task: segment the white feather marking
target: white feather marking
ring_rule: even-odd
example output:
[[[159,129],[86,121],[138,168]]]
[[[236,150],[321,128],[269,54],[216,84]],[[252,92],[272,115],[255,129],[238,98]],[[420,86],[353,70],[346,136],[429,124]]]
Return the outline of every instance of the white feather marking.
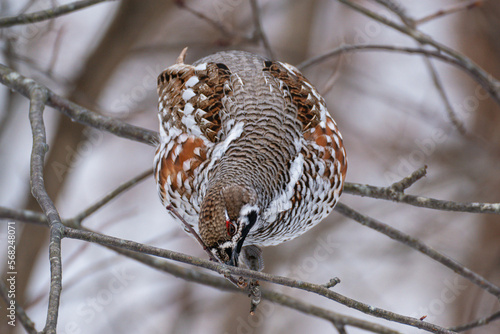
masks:
[[[243,86],[244,84],[241,78],[238,74],[234,73],[234,77],[235,75],[241,85]]]
[[[201,116],[205,115],[206,113],[205,111],[199,108],[197,109],[196,110],[195,114]]]
[[[182,133],[179,137],[178,135],[177,142],[178,143],[180,144],[183,143],[188,139],[188,135],[186,133]]]
[[[161,115],[157,115],[159,116],[160,127],[159,125],[160,137],[160,142],[165,143],[168,141],[169,137],[166,132],[164,126],[162,126],[162,119]]]
[[[177,145],[175,149],[172,156],[172,160],[175,161],[175,160],[182,150],[182,146],[181,145]]]
[[[289,172],[290,174],[290,180],[286,188],[277,198],[272,201],[266,210],[264,216],[266,217],[265,221],[272,217],[278,213],[290,209],[292,206],[291,199],[294,194],[296,184],[303,174],[304,160],[302,153],[299,153],[291,164]]]
[[[320,121],[322,122],[326,122],[326,117],[328,114],[328,112],[324,103],[319,103],[320,109]]]
[[[190,116],[194,109],[194,108],[192,104],[190,103],[186,103],[186,104],[183,111],[184,115]]]
[[[198,156],[202,155],[201,154],[201,149],[200,147],[196,147],[193,151],[194,154]]]
[[[212,157],[213,161],[218,159],[223,156],[231,142],[235,140],[240,137],[243,131],[244,124],[243,122],[239,122],[235,124],[235,125],[231,130],[226,138],[223,142],[216,146],[213,152]]]
[[[245,204],[241,209],[239,215],[241,216],[239,217],[248,215],[251,211],[254,211],[259,212],[259,210],[258,206],[254,205]]]
[[[203,176],[212,170],[214,164],[218,160],[223,156],[231,142],[236,139],[240,137],[243,131],[244,123],[239,121],[231,130],[228,135],[224,141],[216,145],[212,151],[211,160],[207,167],[204,170]]]
[[[183,166],[183,170],[185,171],[189,171],[191,166],[191,160],[193,159],[189,159],[185,161],[184,160]]]
[[[201,71],[206,70],[207,66],[207,63],[202,63],[200,64],[199,64],[194,68],[196,72],[197,71]]]
[[[334,131],[338,130],[336,128],[336,123],[330,118],[327,119],[327,124],[329,128],[333,131]]]
[[[337,147],[341,147],[340,142],[338,136],[337,137],[334,133],[333,136],[333,138],[337,146]]]
[[[196,95],[193,89],[189,88],[185,90],[184,91],[182,95],[183,100],[187,102],[188,101],[193,97]]]
[[[281,62],[279,62],[282,66],[286,68],[289,72],[295,76],[296,76],[296,73],[300,73],[297,68],[287,63]]]
[[[188,88],[192,87],[198,83],[199,81],[198,77],[197,76],[193,76],[187,80],[185,84],[185,87]]]
[[[192,129],[196,124],[196,120],[191,116],[187,117],[183,117],[181,121],[186,127],[188,129]]]
[[[177,185],[180,186],[183,184],[182,179],[182,172],[178,172],[177,175]]]

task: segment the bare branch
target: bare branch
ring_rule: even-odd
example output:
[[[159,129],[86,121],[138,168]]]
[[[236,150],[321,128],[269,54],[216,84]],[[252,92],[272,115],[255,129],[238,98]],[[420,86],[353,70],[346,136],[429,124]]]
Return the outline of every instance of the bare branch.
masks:
[[[466,135],[465,126],[458,118],[446,93],[443,85],[435,67],[428,55],[424,57],[425,64],[432,78],[433,82],[444,105],[448,117],[450,121],[460,134]],[[410,29],[416,29],[415,20],[407,15],[405,8],[401,5],[395,3],[391,0],[374,0],[378,3],[384,6],[394,13],[399,16],[403,23]],[[420,41],[416,43],[421,47],[424,47]]]
[[[419,241],[419,240],[395,229],[390,226],[358,212],[354,210],[342,203],[338,203],[334,210],[364,225],[382,233],[389,237],[402,243],[428,256],[438,262],[451,269],[455,272],[496,297],[500,297],[500,288],[456,261],[440,253]]]
[[[444,9],[439,10],[436,12],[419,19],[415,20],[415,25],[420,25],[428,22],[435,19],[451,14],[481,6],[484,2],[481,0],[473,0],[471,1],[466,1],[462,3],[454,5]]]
[[[234,38],[238,35],[233,31],[229,29],[221,22],[213,19],[202,12],[195,9],[187,5],[184,0],[175,0],[174,2],[179,8],[184,9],[197,17],[211,25],[216,29],[220,31],[222,35],[227,36],[225,37]]]
[[[449,329],[456,332],[462,332],[471,329],[486,325],[494,321],[495,320],[500,319],[500,311],[498,311],[488,316],[463,325],[452,327]]]
[[[413,172],[410,176],[404,178],[400,181],[394,183],[389,187],[394,191],[399,192],[403,192],[412,185],[419,180],[425,176],[426,176],[427,170],[427,166],[425,166]]]
[[[45,91],[46,97],[45,103],[59,111],[79,123],[109,132],[120,137],[129,139],[155,146],[158,141],[158,134],[154,131],[149,130],[128,124],[120,120],[100,115],[76,104],[62,97],[57,95],[45,87],[32,80],[25,77],[5,66],[0,64],[0,82],[24,96],[30,97],[30,88],[34,86]]]
[[[106,246],[116,252],[152,267],[188,281],[193,282],[223,290],[241,293],[246,293],[242,290],[237,288],[233,285],[228,283],[225,279],[204,272],[194,268],[186,268],[161,259],[123,248]],[[333,322],[342,323],[346,325],[371,331],[375,333],[388,334],[397,334],[398,332],[384,326],[348,316],[342,315],[335,312],[306,303],[302,301],[278,292],[263,289],[262,292],[262,298],[266,299],[272,302],[298,311],[307,314]]]
[[[494,78],[466,56],[436,41],[428,35],[427,35],[422,32],[404,25],[398,24],[350,0],[338,0],[338,1],[367,16],[402,33],[407,35],[423,45],[430,45],[449,56],[462,65],[460,66],[466,68],[469,74],[476,78],[476,81],[482,85],[487,90],[491,97],[495,100],[497,104],[500,104],[500,82]]]
[[[430,332],[444,334],[452,334],[452,332],[442,327],[421,321],[418,319],[401,315],[365,304],[344,296],[329,289],[324,286],[280,276],[250,270],[238,267],[229,266],[215,262],[201,259],[168,250],[146,245],[132,241],[126,240],[91,232],[74,229],[66,227],[64,230],[64,236],[70,238],[83,240],[107,246],[122,248],[132,251],[161,257],[215,271],[224,276],[233,274],[286,286],[312,292],[362,312],[373,316],[419,328]]]
[[[500,214],[500,203],[477,203],[473,202],[469,203],[441,200],[428,197],[403,194],[403,192],[397,192],[389,188],[372,186],[370,185],[355,183],[346,183],[344,186],[344,192],[349,194],[380,199],[389,200],[395,202],[405,203],[414,206],[437,210],[476,213],[483,213]]]
[[[25,222],[43,225],[48,225],[45,215],[42,213],[37,212],[28,210],[18,210],[2,207],[0,207],[0,219],[8,219],[21,222]]]
[[[262,24],[262,15],[260,9],[258,5],[257,0],[249,0],[252,8],[252,14],[254,25],[254,39],[261,40],[266,51],[268,57],[274,61],[275,57],[269,42],[268,38],[263,29]]]
[[[87,7],[94,5],[98,3],[111,0],[83,0],[81,1],[76,1],[72,3],[64,5],[59,6],[55,8],[40,11],[28,14],[22,14],[17,16],[11,17],[0,18],[0,28],[14,26],[14,25],[29,24],[47,20],[61,16],[81,9]]]
[[[445,107],[446,113],[449,120],[458,132],[462,135],[467,135],[465,128],[465,126],[462,121],[460,121],[454,109],[451,104],[440,77],[436,69],[429,56],[425,56],[424,60],[428,69],[430,73],[434,84],[443,103]]]
[[[152,175],[153,171],[152,169],[148,169],[137,176],[126,182],[122,184],[118,187],[89,207],[77,215],[73,218],[65,220],[64,223],[67,226],[77,227],[81,225],[81,222],[95,212],[115,198],[124,192],[136,185],[147,177]]]
[[[42,209],[47,218],[50,229],[50,235],[49,254],[51,277],[47,318],[44,332],[49,333],[56,333],[57,322],[62,284],[61,243],[62,233],[64,228],[56,208],[46,191],[43,177],[44,157],[48,150],[43,119],[43,112],[47,98],[47,91],[41,89],[34,81],[30,80],[26,83],[29,88],[30,98],[30,104],[29,117],[32,130],[33,144],[30,167],[30,177],[32,193]]]

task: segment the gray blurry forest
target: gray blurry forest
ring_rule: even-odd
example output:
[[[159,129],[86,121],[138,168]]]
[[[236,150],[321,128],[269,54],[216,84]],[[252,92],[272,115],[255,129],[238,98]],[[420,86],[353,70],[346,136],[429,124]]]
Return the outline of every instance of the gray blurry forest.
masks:
[[[177,0],[68,1],[58,0],[1,0],[0,5],[0,243],[0,333],[102,333],[462,333],[485,334],[500,333],[500,61],[500,1],[407,0]],[[346,188],[335,211],[322,223],[296,240],[264,249],[264,274],[225,268],[236,276],[255,277],[261,280],[263,299],[254,316],[249,315],[250,299],[221,276],[224,267],[209,261],[201,248],[161,206],[151,174],[157,126],[156,76],[174,62],[182,49],[188,46],[187,64],[218,50],[246,50],[297,65],[323,96],[344,137],[349,163]],[[15,289],[16,312],[8,311],[11,290]],[[15,242],[15,268],[9,268],[12,251]],[[15,328],[8,323],[12,312],[16,316]],[[336,276],[341,282],[332,287],[327,284]]]

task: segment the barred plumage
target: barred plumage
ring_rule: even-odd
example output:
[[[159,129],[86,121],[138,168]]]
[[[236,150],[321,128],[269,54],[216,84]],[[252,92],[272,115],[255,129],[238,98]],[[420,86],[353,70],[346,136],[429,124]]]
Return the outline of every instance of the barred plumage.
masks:
[[[341,194],[347,166],[346,155],[342,138],[336,124],[328,113],[324,100],[306,78],[293,66],[241,51],[219,52],[201,59],[191,65],[184,64],[182,53],[177,64],[167,68],[158,78],[160,142],[155,158],[155,174],[161,199],[164,205],[171,204],[200,234],[203,240],[216,256],[225,262],[235,264],[242,245],[270,246],[278,244],[297,237],[318,223],[330,213]]]

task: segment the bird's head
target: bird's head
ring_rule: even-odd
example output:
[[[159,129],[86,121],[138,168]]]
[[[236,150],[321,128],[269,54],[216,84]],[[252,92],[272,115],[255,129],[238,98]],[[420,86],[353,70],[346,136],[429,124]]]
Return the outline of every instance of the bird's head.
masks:
[[[229,265],[238,266],[238,259],[241,249],[248,234],[257,221],[260,211],[258,207],[255,203],[257,198],[255,192],[248,190],[245,186],[232,185],[223,187],[215,187],[208,191],[202,203],[199,221],[199,227],[200,235],[205,244],[216,258]]]

